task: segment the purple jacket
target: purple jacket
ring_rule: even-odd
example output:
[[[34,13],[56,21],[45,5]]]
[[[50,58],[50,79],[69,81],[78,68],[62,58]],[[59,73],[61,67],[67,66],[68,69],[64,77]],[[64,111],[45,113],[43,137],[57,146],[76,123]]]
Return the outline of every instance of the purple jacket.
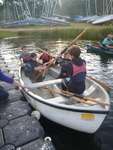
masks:
[[[0,80],[3,81],[7,82],[11,84],[14,82],[13,78],[10,77],[6,75],[0,70]]]

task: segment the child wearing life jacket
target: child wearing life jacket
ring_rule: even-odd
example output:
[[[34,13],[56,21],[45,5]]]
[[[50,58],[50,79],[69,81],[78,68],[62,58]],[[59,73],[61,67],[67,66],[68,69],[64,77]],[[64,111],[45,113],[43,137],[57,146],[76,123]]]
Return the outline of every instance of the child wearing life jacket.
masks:
[[[39,59],[41,59],[43,63],[43,64],[49,62],[52,58],[53,57],[49,55],[51,54],[49,54],[47,49],[44,49],[44,51],[41,55]]]
[[[44,71],[46,68],[47,67],[41,64],[37,61],[37,54],[35,53],[31,53],[30,57],[32,58],[28,61],[29,62],[24,63],[23,68],[24,71],[26,76],[30,78],[32,81],[32,82],[36,82],[42,80],[44,72]]]
[[[62,87],[65,91],[66,89],[70,91],[71,92],[78,94],[82,94],[84,92],[85,88],[86,71],[86,64],[85,60],[83,60],[80,56],[80,52],[81,54],[80,48],[77,46],[74,45],[72,46],[68,49],[68,52],[70,56],[71,60],[70,62],[63,65],[62,64],[61,70],[61,74],[60,72],[59,78],[64,78],[64,82],[62,86]]]

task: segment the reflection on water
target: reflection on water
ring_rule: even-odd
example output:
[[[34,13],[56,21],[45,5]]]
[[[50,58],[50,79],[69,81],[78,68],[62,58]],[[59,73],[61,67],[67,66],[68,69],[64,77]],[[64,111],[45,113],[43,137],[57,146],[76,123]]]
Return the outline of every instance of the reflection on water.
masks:
[[[51,136],[55,145],[57,150],[76,150],[74,149],[80,150],[84,149],[91,150],[89,149],[95,150],[99,149],[104,150],[113,150],[113,141],[112,143],[113,137],[113,113],[112,109],[113,107],[111,104],[111,110],[109,114],[100,128],[94,135],[90,135],[74,131],[66,128],[49,121],[43,117],[41,118],[41,122],[45,129],[46,133],[47,136]],[[109,57],[104,55],[99,55],[87,53],[86,50],[82,50],[82,54],[80,55],[86,60],[88,71],[87,69],[88,75],[95,76],[97,80],[98,79],[107,83],[112,87],[113,87],[113,57]],[[1,41],[1,45],[2,49],[7,49],[7,52],[11,49],[11,53],[16,54],[17,54],[19,49],[24,45],[27,45],[29,50],[38,50],[38,47],[43,48],[48,48],[51,53],[59,53],[68,43],[68,41],[63,41],[59,39],[58,41],[52,41],[37,39],[18,39],[14,38],[9,40]],[[113,98],[113,91],[111,91],[111,102]],[[9,57],[6,53],[6,57]]]

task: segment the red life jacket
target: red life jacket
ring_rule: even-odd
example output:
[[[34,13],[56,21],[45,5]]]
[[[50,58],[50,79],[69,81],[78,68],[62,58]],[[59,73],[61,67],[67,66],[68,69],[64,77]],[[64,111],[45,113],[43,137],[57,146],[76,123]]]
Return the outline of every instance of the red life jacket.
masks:
[[[42,58],[43,62],[44,63],[48,62],[51,58],[51,56],[49,54],[45,53],[43,53],[40,57],[41,60]]]
[[[73,69],[73,73],[72,76],[75,76],[80,73],[85,72],[86,72],[86,63],[85,62],[80,66],[78,66],[74,64],[72,64]]]

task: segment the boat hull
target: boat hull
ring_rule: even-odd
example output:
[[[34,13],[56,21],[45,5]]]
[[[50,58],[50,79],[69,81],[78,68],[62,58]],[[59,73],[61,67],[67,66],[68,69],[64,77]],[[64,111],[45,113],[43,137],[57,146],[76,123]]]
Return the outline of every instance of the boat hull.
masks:
[[[55,122],[66,127],[79,131],[92,134],[93,133],[95,133],[102,123],[105,118],[108,111],[101,112],[103,111],[98,112],[94,111],[89,111],[85,110],[73,109],[72,110],[56,106],[57,105],[51,105],[47,103],[45,103],[39,99],[35,98],[26,91],[24,90],[23,92],[25,96],[28,101],[36,110],[40,111],[40,112],[42,115],[50,120]]]
[[[87,52],[96,53],[103,54],[112,55],[113,57],[113,49],[112,48],[102,47],[104,46],[100,46],[96,45],[98,46],[92,45],[87,45]]]

